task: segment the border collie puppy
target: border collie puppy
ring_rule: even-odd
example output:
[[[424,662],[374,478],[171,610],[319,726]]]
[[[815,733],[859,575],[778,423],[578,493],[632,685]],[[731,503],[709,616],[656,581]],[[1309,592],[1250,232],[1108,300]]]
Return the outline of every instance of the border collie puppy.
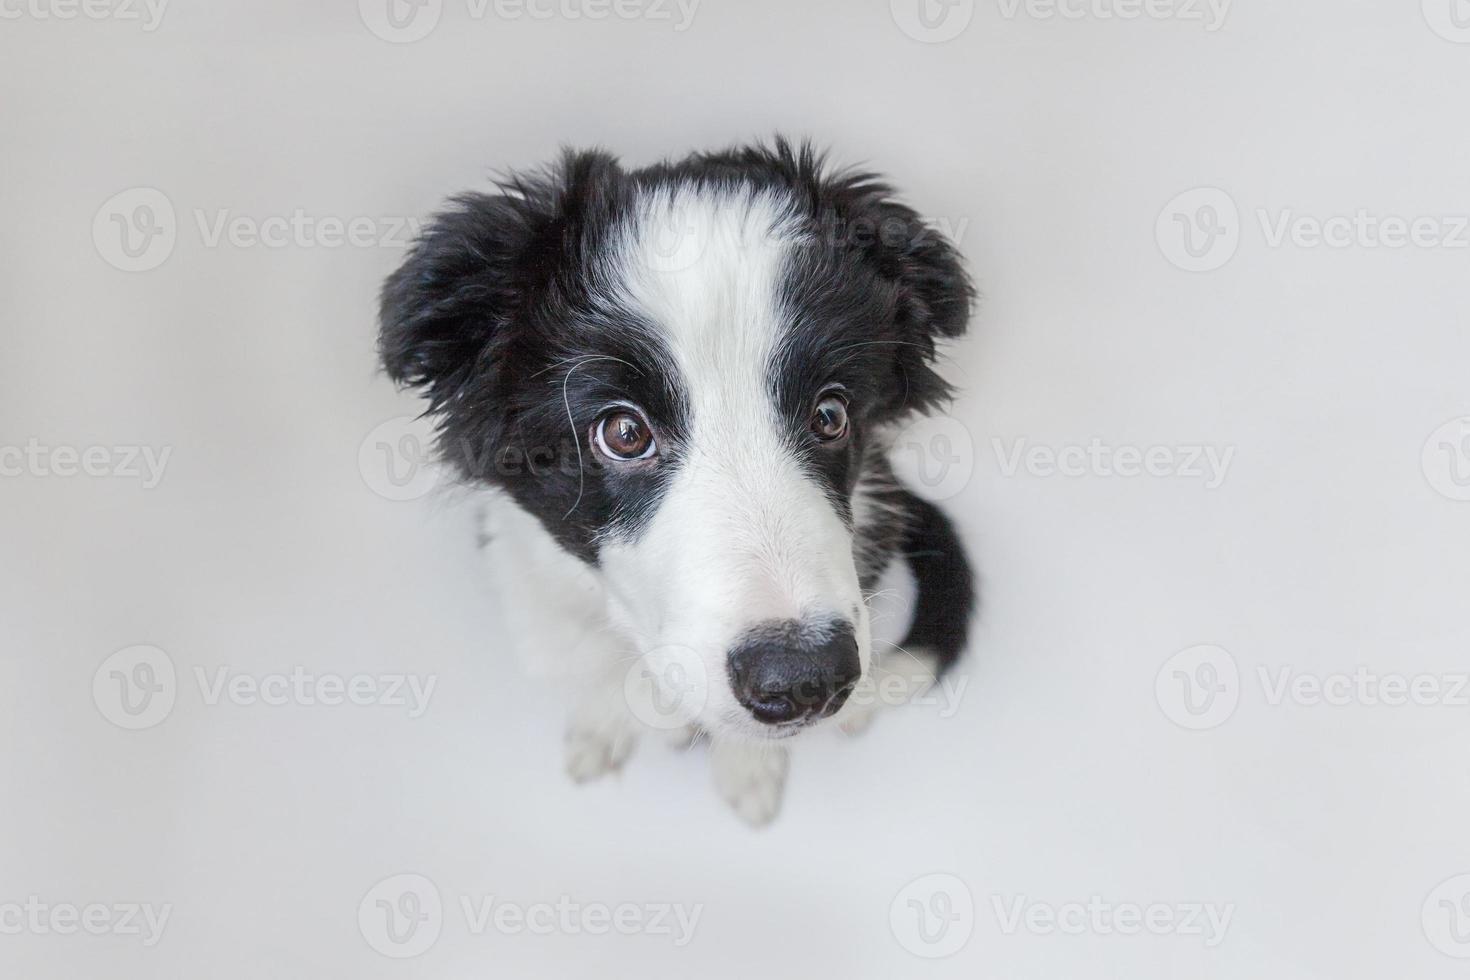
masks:
[[[567,770],[579,782],[621,767],[641,729],[708,737],[716,787],[746,821],[762,825],[777,813],[787,769],[787,740],[832,718],[851,731],[864,721],[882,689],[887,700],[922,689],[953,663],[965,645],[973,591],[969,564],[947,518],[895,481],[885,454],[903,421],[947,399],[949,387],[931,368],[937,342],[964,332],[974,293],[956,251],[872,174],[830,170],[812,149],[778,140],[629,171],[603,151],[569,152],[550,169],[508,177],[494,193],[464,193],[430,223],[381,293],[380,353],[390,377],[423,393],[438,427],[440,456],[465,482],[488,491],[483,540],[509,631],[524,655],[556,663],[582,687],[565,736]],[[874,651],[867,602],[884,570],[901,555],[918,584],[913,622],[898,648]]]

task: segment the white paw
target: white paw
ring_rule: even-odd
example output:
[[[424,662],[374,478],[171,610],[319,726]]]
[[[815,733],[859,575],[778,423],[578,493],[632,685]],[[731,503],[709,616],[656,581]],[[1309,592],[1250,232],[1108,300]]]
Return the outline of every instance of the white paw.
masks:
[[[630,755],[636,741],[631,732],[615,727],[589,728],[574,726],[568,729],[565,738],[565,769],[573,782],[584,783],[620,769]]]
[[[770,823],[779,812],[789,765],[787,750],[780,746],[731,742],[712,744],[710,755],[715,785],[721,797],[730,804],[740,818],[752,827],[759,827]]]

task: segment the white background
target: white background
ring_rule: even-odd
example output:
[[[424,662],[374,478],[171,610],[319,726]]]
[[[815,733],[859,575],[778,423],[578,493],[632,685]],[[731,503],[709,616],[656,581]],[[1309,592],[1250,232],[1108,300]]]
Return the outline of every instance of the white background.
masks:
[[[932,9],[928,32],[905,0],[703,0],[683,31],[680,16],[516,18],[446,0],[425,37],[401,44],[373,0],[174,2],[150,31],[143,7],[60,20],[66,0],[6,0],[0,25],[0,300],[0,446],[170,448],[163,479],[59,474],[27,462],[0,479],[0,903],[172,905],[161,941],[25,929],[0,936],[0,975],[19,978],[476,977],[1460,977],[1470,948],[1449,930],[1470,864],[1470,705],[1273,702],[1259,672],[1454,677],[1470,669],[1466,615],[1469,463],[1455,420],[1470,415],[1470,247],[1378,247],[1354,230],[1343,248],[1270,239],[1281,218],[1437,218],[1444,238],[1470,209],[1470,29],[1456,29],[1450,0],[1236,2],[1217,23],[1206,7],[1099,0],[1053,9],[992,0]],[[944,370],[963,388],[953,413],[974,446],[947,501],[983,574],[983,604],[955,717],[914,706],[885,715],[861,741],[818,736],[796,756],[784,814],[768,831],[746,830],[713,795],[703,757],[645,744],[620,778],[576,789],[560,773],[561,697],[512,665],[476,573],[470,514],[452,494],[385,500],[358,452],[378,425],[419,410],[375,372],[375,289],[403,255],[392,227],[504,168],[545,162],[561,144],[603,144],[634,164],[776,132],[807,135],[893,176],[918,208],[954,230],[987,298]],[[471,935],[460,897],[517,902],[702,904],[694,941],[677,949],[668,935]],[[316,675],[433,674],[438,684],[422,718],[392,706],[207,703],[194,671],[261,678],[300,667]],[[1108,447],[1211,447],[1234,454],[1218,488],[1192,476],[1061,475],[1004,462],[1017,441],[1058,451],[1096,439]],[[1002,927],[1015,900],[1059,910],[1096,897],[1100,903],[1231,908],[1224,938]],[[378,881],[403,872],[427,876],[445,905],[437,941],[412,960],[381,956],[358,927],[358,907]],[[115,726],[92,682],[110,654],[142,643],[164,650],[177,671],[172,711],[141,731]],[[312,220],[366,218],[393,242],[334,247],[300,236],[277,248],[208,235],[222,213],[256,224],[300,210]],[[949,923],[963,950],[944,960],[913,936],[910,882],[934,872],[974,915]],[[1171,656],[1208,643],[1235,710],[1191,731]],[[1235,208],[1202,271],[1186,271],[1178,222],[1208,222],[1195,188],[1218,188]],[[174,217],[131,272],[112,215],[143,221],[156,188]]]

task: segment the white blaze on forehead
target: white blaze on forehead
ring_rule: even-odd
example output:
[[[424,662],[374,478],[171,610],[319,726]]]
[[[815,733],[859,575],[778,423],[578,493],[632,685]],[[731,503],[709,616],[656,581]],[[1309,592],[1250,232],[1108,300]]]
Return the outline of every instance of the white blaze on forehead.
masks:
[[[783,326],[778,293],[786,253],[802,237],[789,200],[773,191],[680,188],[647,192],[638,202],[619,248],[621,281],[631,302],[659,328],[674,356],[697,420],[711,413],[699,409],[722,406],[760,411],[759,419],[771,418],[769,366]]]

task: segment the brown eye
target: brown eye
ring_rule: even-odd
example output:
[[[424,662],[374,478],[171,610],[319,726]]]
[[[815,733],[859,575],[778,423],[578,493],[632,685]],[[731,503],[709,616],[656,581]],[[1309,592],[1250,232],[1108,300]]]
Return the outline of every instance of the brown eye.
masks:
[[[652,457],[656,449],[651,429],[645,420],[631,409],[617,408],[602,417],[596,425],[593,435],[594,446],[605,456],[616,461],[628,461]]]
[[[840,439],[847,434],[849,424],[846,398],[834,393],[828,393],[817,402],[811,421],[811,430],[817,439],[824,442],[832,442]]]

